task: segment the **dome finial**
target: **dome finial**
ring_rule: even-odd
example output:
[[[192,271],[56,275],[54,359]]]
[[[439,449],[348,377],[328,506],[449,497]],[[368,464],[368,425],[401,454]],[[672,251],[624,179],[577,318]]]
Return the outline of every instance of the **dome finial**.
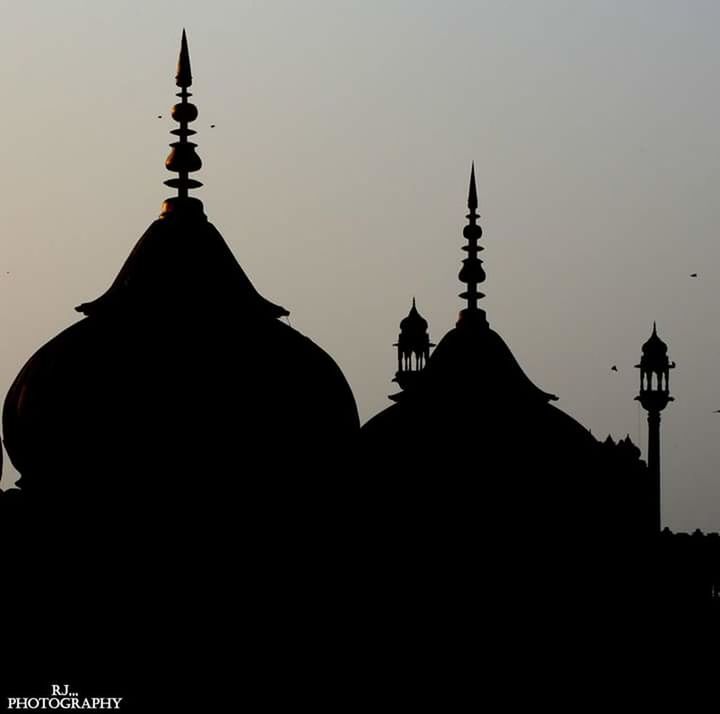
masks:
[[[478,204],[476,184],[475,174],[474,167],[474,160],[472,163],[470,180],[468,196],[468,208],[474,212],[478,208]]]
[[[191,65],[186,33],[183,28],[176,75],[176,85],[182,89],[177,95],[182,100],[172,107],[172,117],[180,126],[169,133],[179,136],[179,140],[170,145],[172,149],[165,162],[166,169],[178,173],[178,177],[164,181],[165,185],[176,188],[178,193],[176,198],[167,199],[164,203],[162,215],[164,216],[180,208],[186,209],[191,208],[202,210],[202,203],[197,199],[187,197],[189,189],[199,188],[203,183],[188,177],[190,173],[199,170],[202,165],[202,161],[195,151],[196,144],[188,141],[188,137],[195,134],[194,130],[188,128],[188,124],[197,118],[198,112],[196,106],[187,100],[192,94],[186,90],[192,83]]]
[[[468,224],[462,231],[469,244],[462,249],[469,254],[463,261],[463,266],[459,274],[459,280],[467,285],[467,290],[459,295],[467,301],[467,305],[461,312],[458,324],[479,324],[483,326],[487,326],[484,310],[478,308],[478,300],[484,297],[483,293],[478,290],[478,284],[484,282],[486,277],[481,261],[478,256],[483,247],[477,244],[482,235],[482,230],[478,223],[479,215],[476,210],[478,205],[474,165],[472,161],[468,198],[468,205],[469,213],[467,214]]]
[[[178,60],[176,78],[176,85],[180,87],[189,87],[192,83],[192,78],[190,60],[186,32],[184,28],[183,28],[181,40],[181,48]]]

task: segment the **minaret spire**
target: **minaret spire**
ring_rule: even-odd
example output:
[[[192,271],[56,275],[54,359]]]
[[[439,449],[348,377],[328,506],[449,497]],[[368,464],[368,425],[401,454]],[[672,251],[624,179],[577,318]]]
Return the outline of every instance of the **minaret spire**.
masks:
[[[188,197],[189,189],[199,188],[203,183],[188,177],[190,173],[201,169],[202,161],[195,151],[197,144],[188,141],[188,137],[195,134],[194,130],[188,128],[188,124],[198,117],[198,108],[187,100],[193,95],[186,90],[192,85],[191,65],[186,33],[183,28],[176,75],[176,85],[182,89],[177,95],[181,101],[172,107],[172,117],[180,126],[169,133],[179,136],[179,140],[170,144],[172,149],[165,162],[166,168],[170,171],[177,173],[179,177],[166,180],[165,185],[178,189],[177,197],[166,200],[163,206],[163,216],[180,208],[202,208],[201,202],[197,199]]]
[[[186,32],[183,28],[181,40],[181,48],[178,60],[176,79],[177,86],[182,87],[188,87],[192,85],[192,80],[190,60]]]
[[[464,227],[463,234],[469,244],[462,249],[468,253],[459,274],[459,280],[467,285],[467,290],[459,295],[467,301],[467,305],[461,312],[458,324],[466,324],[471,322],[474,324],[487,325],[485,311],[478,307],[478,300],[483,298],[484,294],[478,290],[478,284],[484,282],[486,277],[481,261],[478,256],[483,247],[477,244],[482,235],[482,229],[477,222],[480,217],[477,212],[478,204],[474,165],[472,162],[467,204],[469,211],[467,215],[468,225]]]
[[[474,212],[478,207],[478,203],[475,174],[474,167],[474,160],[471,166],[471,174],[469,187],[468,200],[468,208]]]

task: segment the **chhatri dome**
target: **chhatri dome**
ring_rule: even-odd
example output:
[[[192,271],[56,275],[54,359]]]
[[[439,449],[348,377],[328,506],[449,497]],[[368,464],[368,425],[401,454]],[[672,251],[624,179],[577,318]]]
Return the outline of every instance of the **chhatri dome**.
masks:
[[[189,175],[202,167],[189,126],[198,116],[197,108],[189,102],[192,77],[187,43],[184,31],[175,84],[181,89],[171,115],[178,124],[165,167],[178,176],[164,182],[178,193],[164,202],[161,213],[137,243],[106,293],[75,308],[85,316],[40,348],[20,371],[5,400],[3,416],[4,438],[8,454],[21,475],[20,486],[26,494],[76,494],[121,497],[124,493],[196,489],[255,491],[269,489],[281,494],[288,483],[300,482],[304,464],[317,471],[333,469],[360,427],[355,402],[344,376],[329,354],[280,319],[289,312],[259,294],[216,228],[207,220],[202,202],[188,193],[202,184]]]
[[[648,371],[661,371],[668,368],[669,364],[668,351],[668,345],[658,336],[657,331],[656,323],[653,321],[653,330],[651,336],[642,346],[642,357],[643,367]]]
[[[412,306],[407,316],[401,320],[400,325],[401,332],[411,335],[419,334],[422,335],[427,331],[428,323],[420,314],[417,309],[415,297],[414,299],[413,297]]]

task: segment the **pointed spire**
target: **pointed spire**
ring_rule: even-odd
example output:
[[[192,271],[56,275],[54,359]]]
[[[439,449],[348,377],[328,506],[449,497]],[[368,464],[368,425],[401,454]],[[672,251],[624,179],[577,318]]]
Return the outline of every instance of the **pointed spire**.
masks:
[[[474,167],[474,160],[472,163],[470,180],[468,196],[468,208],[474,213],[478,207],[477,191]]]
[[[187,87],[191,86],[192,82],[191,68],[189,52],[187,42],[186,30],[183,27],[181,42],[181,48],[178,60],[176,78],[176,85],[180,87]]]
[[[654,320],[653,325],[653,330],[652,335],[656,337],[657,337],[656,323]]]
[[[478,300],[483,298],[484,294],[478,290],[478,284],[484,282],[486,277],[481,261],[478,256],[483,247],[477,244],[482,235],[482,230],[478,223],[479,215],[477,211],[478,203],[474,165],[472,161],[468,195],[468,224],[463,230],[463,234],[469,244],[462,248],[468,254],[459,273],[459,280],[467,285],[467,289],[459,296],[467,301],[467,305],[461,312],[458,324],[474,324],[487,327],[485,312],[478,307]]]
[[[198,108],[187,100],[192,94],[186,90],[192,83],[190,60],[186,33],[183,29],[175,83],[182,89],[177,95],[181,101],[172,107],[172,117],[180,126],[169,133],[179,136],[179,140],[170,144],[172,149],[165,162],[165,166],[169,171],[177,173],[179,177],[166,180],[164,184],[178,190],[177,197],[164,201],[162,217],[181,208],[198,210],[202,211],[202,203],[197,199],[188,197],[188,190],[201,187],[202,183],[189,177],[189,173],[197,171],[202,167],[202,161],[195,151],[197,144],[188,141],[188,137],[194,135],[195,131],[188,128],[188,124],[198,117]]]

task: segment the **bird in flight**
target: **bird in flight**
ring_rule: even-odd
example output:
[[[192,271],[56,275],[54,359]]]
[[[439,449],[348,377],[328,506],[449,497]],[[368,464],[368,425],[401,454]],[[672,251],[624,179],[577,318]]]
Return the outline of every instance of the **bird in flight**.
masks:
[[[611,368],[611,371],[617,372],[618,370],[617,366],[615,365],[614,364]]]
[[[157,118],[160,119],[162,118],[162,115],[158,115]]]
[[[211,124],[210,127],[211,128],[215,128],[216,125],[215,124]]]
[[[689,276],[692,278],[697,278],[698,276],[698,274],[697,273],[693,273]]]

